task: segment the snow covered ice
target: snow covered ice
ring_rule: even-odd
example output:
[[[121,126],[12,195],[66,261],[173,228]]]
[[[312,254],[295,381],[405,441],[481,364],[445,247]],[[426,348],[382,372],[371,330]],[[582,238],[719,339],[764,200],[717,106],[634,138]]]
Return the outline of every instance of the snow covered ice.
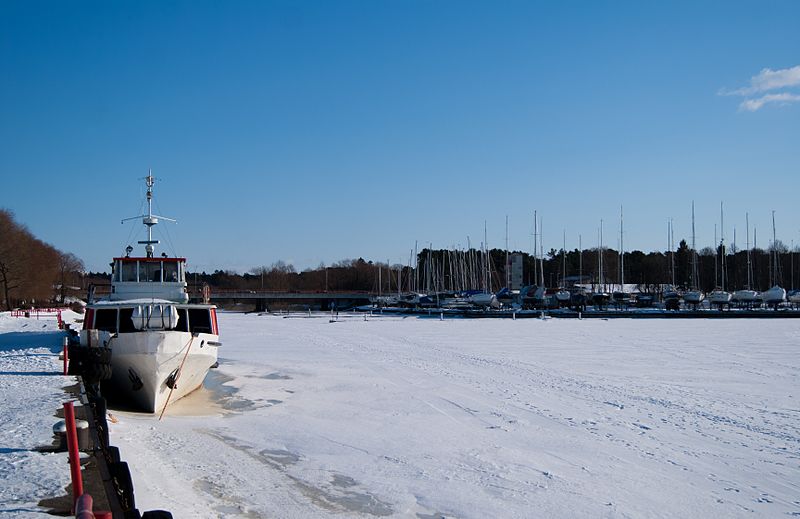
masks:
[[[38,320],[34,318],[12,318],[9,313],[0,313],[0,385],[2,426],[0,426],[0,517],[52,517],[37,505],[41,499],[64,494],[70,478],[67,454],[39,452],[35,449],[52,445],[53,436],[52,427],[57,420],[54,413],[69,399],[63,388],[77,383],[76,378],[62,376],[62,363],[57,359],[65,333],[58,331],[56,318]]]
[[[389,317],[351,317],[330,324],[326,315],[314,318],[221,314],[221,365],[209,378],[213,391],[203,390],[174,405],[161,422],[149,415],[119,412],[110,433],[133,471],[138,508],[171,510],[178,517],[354,517],[782,517],[800,514],[800,407],[796,398],[800,380],[800,330],[796,320],[448,320]],[[215,402],[205,416],[193,416],[213,392]]]
[[[345,316],[331,324],[327,315],[289,318],[222,313],[221,366],[210,374],[206,388],[172,405],[162,422],[152,415],[112,410],[119,423],[111,423],[111,439],[132,467],[138,509],[168,509],[178,517],[783,517],[800,514],[800,408],[797,401],[800,373],[800,328],[794,319],[768,320],[480,320]],[[50,444],[53,414],[66,398],[62,388],[75,380],[61,375],[57,354],[62,336],[53,323],[0,315],[0,384],[4,424],[0,431],[0,515],[14,517],[45,516],[37,501],[63,493],[70,477],[65,453],[36,453],[36,447]]]

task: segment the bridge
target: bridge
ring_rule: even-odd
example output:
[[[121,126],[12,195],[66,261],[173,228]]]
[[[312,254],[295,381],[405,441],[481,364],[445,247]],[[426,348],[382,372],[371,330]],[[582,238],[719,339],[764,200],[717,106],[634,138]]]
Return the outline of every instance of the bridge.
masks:
[[[295,305],[302,305],[323,310],[328,310],[332,308],[349,308],[355,306],[370,304],[373,296],[370,292],[362,291],[286,291],[264,290],[238,290],[210,289],[209,294],[209,300],[213,303],[235,303],[246,302],[255,304],[257,311],[268,311],[270,304],[281,303],[287,303]],[[203,302],[202,290],[193,290],[189,289],[190,300],[194,302]]]

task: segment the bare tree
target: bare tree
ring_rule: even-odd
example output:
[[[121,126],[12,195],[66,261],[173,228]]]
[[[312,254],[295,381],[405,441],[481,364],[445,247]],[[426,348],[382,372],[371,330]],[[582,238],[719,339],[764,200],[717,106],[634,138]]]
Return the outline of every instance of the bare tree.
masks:
[[[59,252],[58,257],[59,285],[59,294],[61,304],[65,303],[68,288],[70,283],[74,283],[76,279],[84,270],[84,265],[82,260],[72,253]]]

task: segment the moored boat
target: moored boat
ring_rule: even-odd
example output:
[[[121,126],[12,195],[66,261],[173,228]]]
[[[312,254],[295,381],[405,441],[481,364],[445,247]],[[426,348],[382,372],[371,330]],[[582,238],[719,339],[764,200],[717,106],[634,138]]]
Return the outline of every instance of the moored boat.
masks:
[[[761,293],[761,297],[763,300],[764,304],[774,306],[784,302],[786,299],[786,290],[778,285],[774,285],[774,286],[767,290]]]
[[[209,369],[216,364],[220,343],[215,305],[188,303],[185,257],[154,256],[154,246],[160,242],[152,239],[152,229],[162,217],[152,214],[152,189],[155,179],[149,174],[147,180],[148,215],[137,216],[147,228],[148,239],[138,243],[145,245],[146,256],[131,256],[134,247],[127,246],[125,256],[113,258],[110,295],[102,301],[90,297],[80,337],[81,345],[85,347],[106,347],[111,352],[111,378],[102,384],[103,396],[150,413],[162,411],[168,404],[192,392],[201,385]]]

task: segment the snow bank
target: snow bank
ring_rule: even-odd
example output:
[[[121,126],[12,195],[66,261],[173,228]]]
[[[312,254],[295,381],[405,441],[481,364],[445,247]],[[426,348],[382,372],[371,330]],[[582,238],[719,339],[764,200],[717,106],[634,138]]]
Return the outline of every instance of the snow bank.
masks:
[[[76,383],[75,377],[62,377],[62,365],[58,358],[64,334],[58,329],[55,317],[46,319],[13,318],[7,313],[0,313],[0,389],[3,424],[0,431],[0,514],[4,517],[51,517],[36,505],[43,498],[61,495],[69,482],[69,467],[66,453],[41,453],[34,449],[52,445],[52,426],[59,419],[53,416],[67,398],[62,388]]]

